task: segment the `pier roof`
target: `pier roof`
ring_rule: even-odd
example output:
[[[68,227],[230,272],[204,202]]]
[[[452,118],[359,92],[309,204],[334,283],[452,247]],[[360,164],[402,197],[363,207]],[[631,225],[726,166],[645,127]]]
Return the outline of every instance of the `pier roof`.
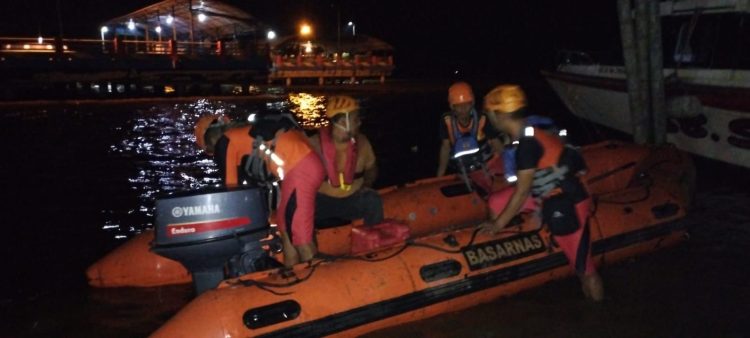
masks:
[[[157,26],[161,27],[163,36],[172,36],[173,32],[179,37],[186,37],[190,35],[191,29],[191,20],[193,21],[192,28],[196,39],[206,37],[218,38],[253,33],[263,28],[263,24],[247,12],[225,2],[214,0],[164,0],[106,21],[103,25],[117,30],[118,34],[126,34],[141,35],[148,29],[155,36],[154,30]],[[136,29],[129,29],[128,25],[132,19]]]

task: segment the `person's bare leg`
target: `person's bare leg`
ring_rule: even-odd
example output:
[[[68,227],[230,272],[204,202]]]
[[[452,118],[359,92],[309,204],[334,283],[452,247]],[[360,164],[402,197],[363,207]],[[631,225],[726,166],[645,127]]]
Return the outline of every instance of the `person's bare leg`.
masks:
[[[312,243],[301,245],[299,245],[295,246],[296,250],[299,254],[299,261],[303,262],[307,262],[313,259],[314,257],[317,253],[317,248],[315,244],[316,243],[310,242]]]
[[[290,268],[296,264],[300,262],[300,256],[296,249],[292,244],[289,238],[285,233],[281,232],[281,236],[283,247],[284,259],[284,263],[285,267]]]
[[[595,302],[601,302],[604,298],[604,289],[602,280],[598,272],[595,272],[581,277],[582,289],[586,298],[590,299]]]

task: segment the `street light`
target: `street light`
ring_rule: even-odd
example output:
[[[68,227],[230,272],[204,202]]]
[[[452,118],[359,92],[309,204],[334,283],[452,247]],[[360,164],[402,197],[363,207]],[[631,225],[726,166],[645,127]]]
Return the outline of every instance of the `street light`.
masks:
[[[40,35],[37,40],[39,44],[42,44],[44,39],[42,39],[44,38]]]
[[[200,23],[204,22],[207,18],[207,16],[203,13],[199,13],[198,15],[198,19]]]
[[[172,15],[168,15],[166,19],[166,23],[169,25],[172,25],[174,20],[174,17]]]
[[[270,29],[267,33],[267,39],[270,40],[274,40],[276,38],[276,34],[275,31],[271,30]]]
[[[157,34],[161,35],[162,29],[160,25],[158,26],[156,26],[155,31]]]
[[[127,25],[128,29],[132,31],[135,30],[135,24],[132,18],[131,18],[128,23]]]
[[[356,25],[351,21],[349,21],[347,25],[347,26],[352,27],[353,36],[356,36]]]
[[[301,25],[300,30],[300,34],[303,36],[307,36],[311,34],[312,32],[312,27],[308,24],[305,23]]]
[[[100,29],[101,37],[102,51],[103,53],[106,52],[105,37],[105,35],[109,30],[107,26],[102,26]]]

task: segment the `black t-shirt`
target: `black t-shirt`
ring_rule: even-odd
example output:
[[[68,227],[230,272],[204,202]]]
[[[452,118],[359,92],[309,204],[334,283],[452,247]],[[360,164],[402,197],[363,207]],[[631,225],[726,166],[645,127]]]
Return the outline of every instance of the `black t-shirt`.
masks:
[[[488,120],[484,116],[485,122],[484,127],[482,128],[483,134],[485,135],[484,139],[478,140],[481,144],[482,143],[489,139],[498,138],[501,133],[494,128]],[[452,113],[449,112],[442,115],[440,120],[439,133],[441,140],[450,139],[449,131],[445,120],[447,116],[452,116]],[[482,120],[483,115],[479,115],[478,121]],[[457,126],[459,123],[457,120]]]
[[[516,170],[536,169],[539,161],[543,155],[544,150],[539,142],[533,137],[522,137],[519,141],[515,154],[516,160]]]

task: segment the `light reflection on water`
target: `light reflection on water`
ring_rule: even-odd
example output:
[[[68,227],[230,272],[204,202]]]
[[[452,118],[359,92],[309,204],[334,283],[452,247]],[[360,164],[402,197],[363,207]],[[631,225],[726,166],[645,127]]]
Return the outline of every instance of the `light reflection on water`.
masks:
[[[293,93],[289,95],[289,101],[292,103],[290,109],[299,121],[303,128],[308,129],[318,129],[327,125],[328,121],[325,117],[325,96],[318,96],[305,93]]]
[[[124,158],[135,167],[133,175],[128,178],[129,188],[137,198],[137,205],[131,205],[122,210],[115,208],[104,210],[105,220],[102,229],[112,234],[115,239],[121,240],[138,233],[153,225],[152,221],[154,214],[154,198],[161,193],[176,191],[194,190],[219,183],[218,170],[214,161],[195,146],[194,124],[199,117],[208,114],[219,114],[227,116],[237,121],[245,121],[249,114],[258,112],[291,111],[304,129],[316,129],[324,124],[324,97],[301,93],[289,95],[287,99],[267,102],[255,109],[251,107],[239,107],[233,104],[202,99],[192,103],[169,106],[158,106],[136,111],[133,118],[127,121],[127,125],[117,128],[124,131],[124,138],[109,147],[110,155]]]
[[[242,114],[235,105],[207,100],[200,100],[187,104],[176,104],[172,106],[155,106],[148,109],[136,111],[135,115],[124,129],[124,138],[110,147],[110,155],[127,158],[135,168],[133,175],[128,180],[130,188],[137,197],[138,203],[125,211],[109,210],[112,219],[105,221],[102,229],[113,233],[115,239],[123,239],[130,235],[135,234],[152,225],[151,220],[154,214],[153,202],[156,195],[163,192],[198,189],[218,182],[216,164],[195,146],[194,125],[197,118],[206,114]],[[115,219],[126,214],[132,224],[127,224]]]

